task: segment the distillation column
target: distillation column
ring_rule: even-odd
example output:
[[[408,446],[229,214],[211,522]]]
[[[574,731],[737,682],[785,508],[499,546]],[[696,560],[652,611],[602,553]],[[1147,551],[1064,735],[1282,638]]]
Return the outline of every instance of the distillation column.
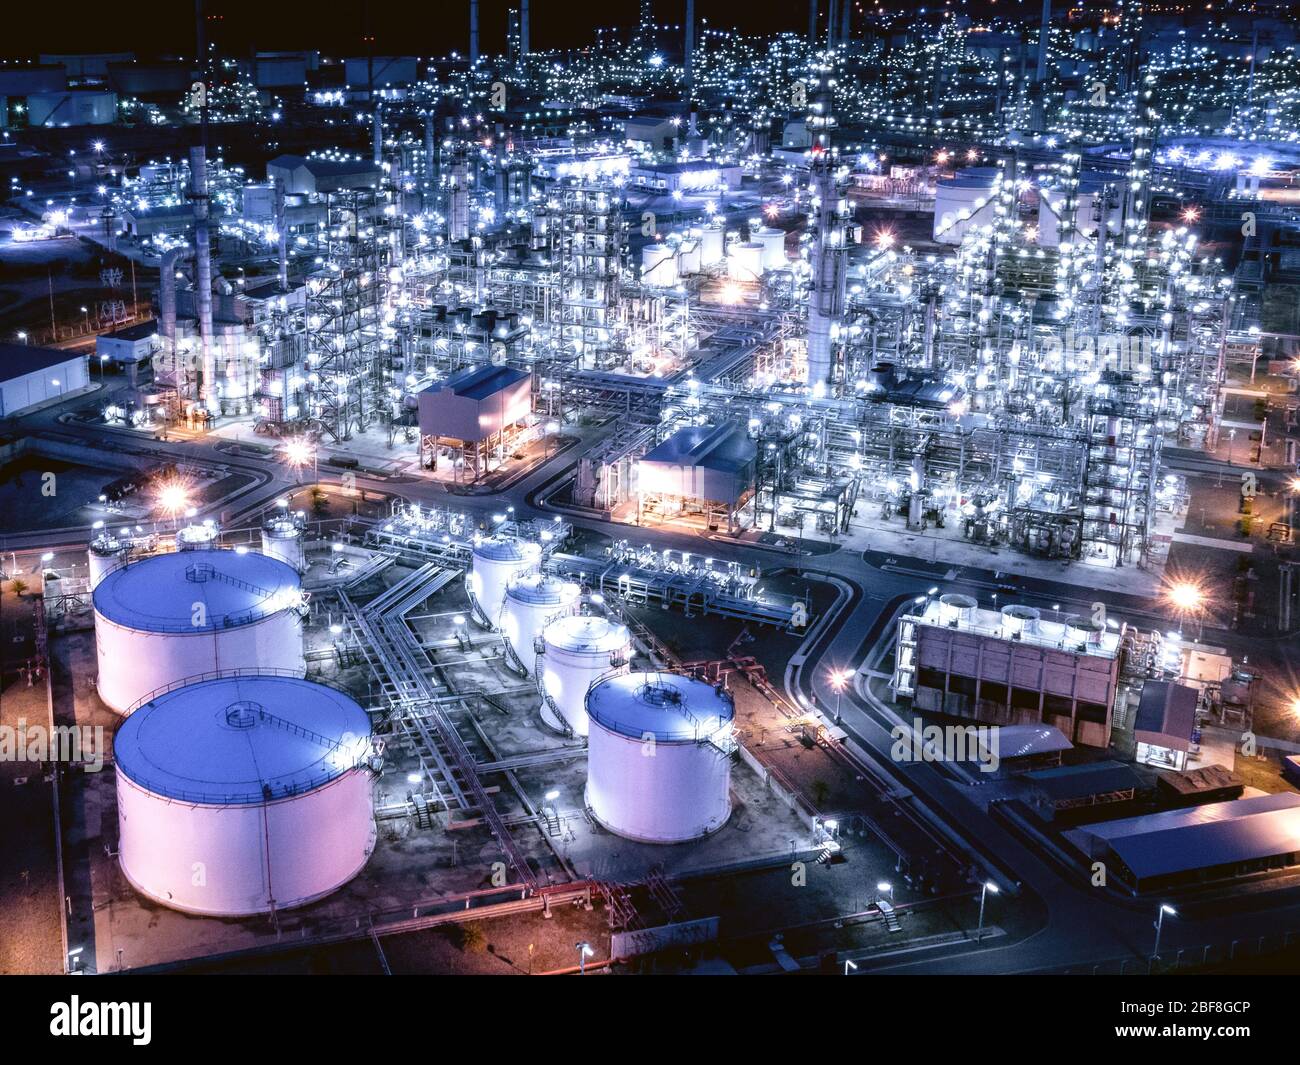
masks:
[[[210,248],[209,207],[207,191],[206,152],[204,146],[195,146],[190,149],[191,197],[194,206],[197,303],[200,329],[201,367],[199,398],[204,408],[213,413],[219,413],[220,407],[216,376],[216,362],[213,338],[211,259]]]
[[[831,152],[830,131],[836,126],[832,108],[829,67],[821,71],[819,90],[814,97],[808,125],[814,132],[811,168],[811,184],[816,198],[814,247],[812,253],[812,284],[809,296],[807,352],[807,382],[814,395],[826,394],[834,374],[833,336],[844,313],[846,281],[845,229],[847,206],[836,175],[836,164]]]

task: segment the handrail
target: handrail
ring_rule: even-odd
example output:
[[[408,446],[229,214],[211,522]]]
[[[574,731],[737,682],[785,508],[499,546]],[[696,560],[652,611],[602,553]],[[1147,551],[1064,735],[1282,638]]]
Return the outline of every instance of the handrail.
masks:
[[[267,677],[301,680],[329,688],[352,699],[352,695],[342,686],[324,679],[309,676],[306,670],[292,670],[281,667],[239,667],[193,674],[159,687],[146,694],[130,705],[123,716],[129,716],[144,705],[164,694],[195,684],[224,679]]]

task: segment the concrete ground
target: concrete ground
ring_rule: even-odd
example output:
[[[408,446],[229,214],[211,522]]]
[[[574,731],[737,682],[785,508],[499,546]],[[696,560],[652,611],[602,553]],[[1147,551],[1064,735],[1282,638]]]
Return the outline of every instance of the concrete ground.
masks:
[[[286,942],[287,938],[364,925],[368,915],[389,913],[492,886],[494,867],[504,856],[483,823],[452,810],[432,828],[419,828],[405,810],[417,761],[400,741],[389,743],[384,770],[376,782],[375,805],[381,813],[375,850],[361,874],[327,899],[271,919],[212,919],[179,914],[142,897],[126,882],[115,859],[117,838],[114,772],[79,776],[70,790],[67,855],[73,911],[70,926],[73,944],[86,947],[87,969],[110,971]],[[671,876],[737,867],[809,850],[814,843],[808,825],[745,764],[733,762],[732,815],[725,827],[702,841],[667,847],[630,843],[594,825],[584,808],[585,756],[582,746],[542,726],[536,689],[504,667],[496,637],[471,629],[472,647],[465,652],[455,640],[451,618],[467,608],[462,585],[457,581],[413,614],[412,620],[439,671],[460,691],[487,691],[494,701],[471,696],[451,714],[477,761],[486,762],[538,752],[558,752],[559,760],[513,774],[491,773],[483,780],[542,883],[560,883],[587,876],[624,882],[641,881],[656,867]],[[91,632],[69,631],[54,641],[58,672],[66,680],[58,710],[70,720],[113,727],[118,719],[100,703],[92,687],[96,665]],[[351,689],[368,708],[379,704],[366,669],[352,659],[339,660],[327,626],[332,613],[319,592],[306,640],[314,675]],[[560,832],[548,837],[535,813],[551,788],[559,790]],[[392,566],[357,593],[361,600],[400,580],[406,570]],[[502,943],[500,953],[484,962],[491,969],[508,956],[518,965],[518,946]],[[448,954],[448,971],[459,971]]]
[[[4,924],[0,939],[0,974],[55,974],[63,972],[59,909],[61,904],[55,853],[53,787],[48,765],[15,756],[29,753],[22,738],[24,727],[46,728],[49,722],[48,675],[36,677],[27,670],[33,653],[32,612],[35,599],[16,595],[11,581],[0,583],[0,726],[16,749],[0,759],[0,823],[7,825],[0,851],[0,899],[4,899]]]

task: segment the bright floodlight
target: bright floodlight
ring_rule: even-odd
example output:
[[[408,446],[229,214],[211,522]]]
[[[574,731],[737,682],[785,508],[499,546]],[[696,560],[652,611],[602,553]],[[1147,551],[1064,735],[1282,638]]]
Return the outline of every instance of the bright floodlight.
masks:
[[[157,496],[158,508],[165,514],[173,517],[186,511],[190,504],[188,494],[184,485],[177,482],[171,482],[161,487]]]
[[[999,889],[996,883],[990,880],[985,883],[985,888],[990,892],[994,894],[998,894]]]
[[[285,457],[289,464],[295,467],[302,467],[313,461],[314,450],[311,444],[303,439],[292,439],[285,444]]]
[[[1171,587],[1168,594],[1170,602],[1180,610],[1189,611],[1197,609],[1203,600],[1203,594],[1199,588],[1189,582],[1181,582]]]
[[[1174,908],[1166,904],[1162,904],[1161,909],[1163,912],[1172,916],[1176,916],[1177,912]]]

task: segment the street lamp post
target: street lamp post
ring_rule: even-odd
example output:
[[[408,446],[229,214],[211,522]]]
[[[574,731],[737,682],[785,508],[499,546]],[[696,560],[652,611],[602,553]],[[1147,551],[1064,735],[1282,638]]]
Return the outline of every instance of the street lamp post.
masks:
[[[997,894],[999,890],[996,884],[987,879],[982,886],[980,899],[979,916],[976,937],[977,942],[981,941],[983,933],[985,909],[987,896],[990,891],[994,894]]]
[[[837,726],[841,721],[841,702],[843,692],[852,676],[851,672],[847,670],[836,670],[831,672],[829,680],[832,687],[836,694],[834,721]]]
[[[844,975],[849,975],[851,971],[857,970],[858,966],[852,961],[846,958],[844,965]]]
[[[594,951],[588,941],[582,941],[574,945],[579,952],[580,964],[580,975],[585,975],[585,969],[586,959],[594,955]]]
[[[1157,921],[1155,926],[1156,934],[1154,948],[1152,956],[1154,958],[1159,956],[1161,938],[1163,926],[1163,921],[1166,914],[1173,916],[1177,916],[1177,911],[1172,907],[1166,904],[1162,904],[1159,909]]]

